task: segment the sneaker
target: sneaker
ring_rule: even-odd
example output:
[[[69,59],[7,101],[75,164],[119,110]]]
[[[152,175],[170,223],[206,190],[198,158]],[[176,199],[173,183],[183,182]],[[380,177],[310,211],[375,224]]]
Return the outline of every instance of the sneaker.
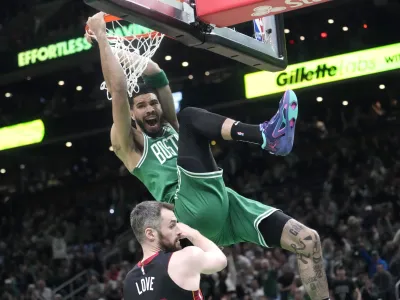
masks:
[[[280,101],[279,105],[279,109],[275,116],[269,121],[260,124],[260,129],[263,139],[262,149],[266,150],[275,155],[284,156],[288,155],[292,150],[294,139],[295,129],[298,113],[298,103],[296,94],[291,90],[287,90]]]

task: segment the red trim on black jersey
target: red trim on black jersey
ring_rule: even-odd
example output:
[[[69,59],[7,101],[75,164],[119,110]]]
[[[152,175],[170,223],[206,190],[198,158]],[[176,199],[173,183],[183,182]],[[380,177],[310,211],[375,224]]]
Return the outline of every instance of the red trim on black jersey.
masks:
[[[149,257],[145,260],[143,262],[141,261],[138,262],[137,266],[140,268],[149,264],[154,258],[158,256],[159,252],[156,252],[155,254]]]
[[[195,291],[191,292],[193,293],[193,300],[204,300],[204,298],[201,292],[201,290],[197,290],[199,291]]]

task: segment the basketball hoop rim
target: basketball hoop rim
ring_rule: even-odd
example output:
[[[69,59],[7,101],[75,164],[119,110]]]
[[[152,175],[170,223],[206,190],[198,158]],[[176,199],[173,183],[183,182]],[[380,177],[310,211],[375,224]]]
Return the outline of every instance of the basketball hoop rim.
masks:
[[[156,31],[152,31],[147,33],[141,34],[128,36],[124,36],[124,39],[129,40],[145,38],[153,38],[163,35],[159,32]],[[104,21],[107,23],[123,20],[122,18],[113,15],[107,14],[105,14],[104,17]],[[113,40],[118,38],[117,37],[107,36],[108,41],[109,40]],[[87,24],[85,27],[85,32],[89,34],[89,28]]]

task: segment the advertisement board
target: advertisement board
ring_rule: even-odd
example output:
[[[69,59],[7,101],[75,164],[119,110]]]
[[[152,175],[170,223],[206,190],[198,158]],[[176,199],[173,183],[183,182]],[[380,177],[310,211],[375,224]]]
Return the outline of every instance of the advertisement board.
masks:
[[[245,91],[246,98],[250,99],[262,96],[270,95],[286,91],[288,89],[297,90],[303,88],[344,80],[397,69],[400,69],[400,43],[394,44],[350,53],[289,65],[286,70],[280,72],[274,73],[264,71],[252,73],[244,75]]]

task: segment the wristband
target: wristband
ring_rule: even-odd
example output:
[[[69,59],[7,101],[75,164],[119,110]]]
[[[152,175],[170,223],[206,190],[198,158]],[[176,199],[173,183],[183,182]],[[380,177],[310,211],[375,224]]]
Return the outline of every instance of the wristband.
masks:
[[[148,76],[143,76],[143,77],[145,84],[152,88],[158,89],[168,85],[169,83],[168,79],[164,71],[162,69],[161,72]]]

